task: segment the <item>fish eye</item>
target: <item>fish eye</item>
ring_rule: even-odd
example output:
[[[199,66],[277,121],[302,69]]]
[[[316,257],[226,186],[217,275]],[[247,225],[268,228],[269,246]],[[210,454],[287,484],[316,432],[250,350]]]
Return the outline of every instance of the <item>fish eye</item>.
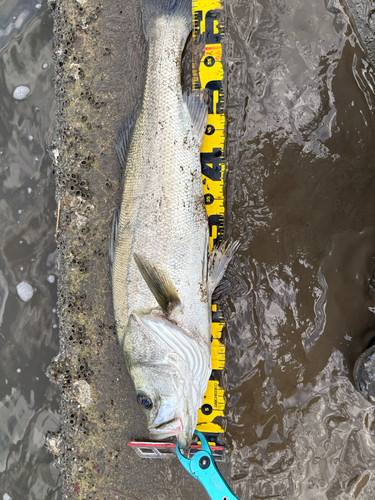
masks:
[[[142,408],[149,410],[152,408],[153,404],[151,398],[143,394],[138,394],[137,397],[137,401]]]

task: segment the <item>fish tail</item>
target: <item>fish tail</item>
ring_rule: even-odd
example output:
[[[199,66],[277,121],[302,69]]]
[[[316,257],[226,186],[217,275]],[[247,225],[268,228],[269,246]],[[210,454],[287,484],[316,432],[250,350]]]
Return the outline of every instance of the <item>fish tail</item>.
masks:
[[[162,17],[178,18],[183,20],[189,34],[192,27],[192,0],[142,0],[142,14],[143,26],[146,39],[149,39],[150,32],[156,19]]]

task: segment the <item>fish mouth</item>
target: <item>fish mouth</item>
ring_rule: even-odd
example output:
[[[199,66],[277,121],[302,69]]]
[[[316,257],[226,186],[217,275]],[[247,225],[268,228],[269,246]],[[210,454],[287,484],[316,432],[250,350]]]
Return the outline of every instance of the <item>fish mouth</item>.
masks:
[[[194,433],[194,431],[190,430],[186,430],[177,435],[177,441],[178,445],[185,456],[188,457],[189,455],[189,451]]]
[[[174,418],[160,425],[153,427],[149,427],[150,434],[153,438],[162,439],[177,435],[183,432],[184,427],[181,418]]]

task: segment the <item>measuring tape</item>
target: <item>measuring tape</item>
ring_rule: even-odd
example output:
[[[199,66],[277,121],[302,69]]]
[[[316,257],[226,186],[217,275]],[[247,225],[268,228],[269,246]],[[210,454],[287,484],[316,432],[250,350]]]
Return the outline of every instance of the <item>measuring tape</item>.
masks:
[[[214,0],[192,0],[193,18],[193,90],[208,89],[210,96],[208,122],[201,149],[201,157],[204,199],[208,217],[210,236],[210,251],[217,242],[223,241],[224,231],[224,174],[225,164],[224,155],[225,125],[223,85],[222,42],[224,34],[223,7],[220,1]],[[218,424],[212,421],[218,416],[224,416],[223,410],[225,406],[224,391],[216,380],[209,380],[202,407],[199,409],[197,429],[206,435],[209,442],[217,443],[217,435],[224,433],[224,429]],[[224,324],[222,312],[217,304],[212,305],[212,326],[211,363],[214,371],[223,369],[225,364],[225,347],[220,340]],[[196,51],[200,49],[201,41],[205,43],[198,65]]]

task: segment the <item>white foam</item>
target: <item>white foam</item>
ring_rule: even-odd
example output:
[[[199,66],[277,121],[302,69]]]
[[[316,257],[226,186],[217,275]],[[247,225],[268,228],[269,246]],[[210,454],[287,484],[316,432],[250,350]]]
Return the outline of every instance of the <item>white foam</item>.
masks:
[[[30,92],[30,88],[24,85],[20,85],[14,89],[13,96],[13,98],[17,100],[21,100],[25,99]]]
[[[17,292],[20,298],[25,302],[29,301],[33,296],[34,292],[34,290],[32,286],[28,283],[24,281],[17,285]]]
[[[54,283],[55,281],[55,276],[53,275],[49,275],[47,279],[49,283]]]

